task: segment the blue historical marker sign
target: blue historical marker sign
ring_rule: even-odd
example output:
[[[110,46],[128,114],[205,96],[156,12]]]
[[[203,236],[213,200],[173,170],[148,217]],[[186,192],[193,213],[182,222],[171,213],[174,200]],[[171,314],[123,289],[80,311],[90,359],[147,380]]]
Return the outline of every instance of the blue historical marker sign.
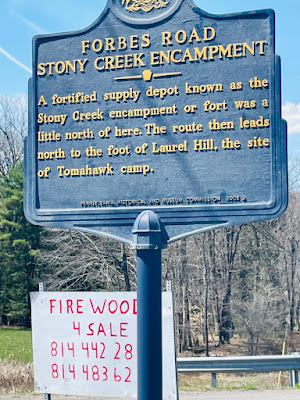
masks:
[[[189,0],[109,0],[103,14],[87,29],[76,32],[36,36],[33,41],[33,78],[29,81],[30,124],[26,145],[25,210],[27,218],[34,224],[63,227],[103,234],[130,243],[133,223],[142,210],[151,210],[158,214],[170,241],[205,229],[278,217],[286,209],[287,199],[286,123],[281,119],[280,58],[275,55],[274,28],[274,11],[264,10],[219,16],[206,13]]]

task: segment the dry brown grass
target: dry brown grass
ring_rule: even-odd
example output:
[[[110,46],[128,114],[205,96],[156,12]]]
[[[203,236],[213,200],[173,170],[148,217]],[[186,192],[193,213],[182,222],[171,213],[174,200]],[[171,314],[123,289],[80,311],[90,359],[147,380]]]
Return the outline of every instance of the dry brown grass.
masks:
[[[276,389],[278,381],[278,373],[274,372],[270,373],[253,374],[251,373],[227,374],[223,373],[217,374],[217,388],[224,390],[251,390],[255,389],[259,390]],[[196,391],[201,391],[212,390],[211,383],[211,374],[205,373],[184,373],[186,374],[178,373],[179,383],[179,390]],[[290,374],[286,371],[282,373],[281,386],[283,388],[289,387],[290,381]]]
[[[10,392],[33,391],[33,363],[18,363],[4,360],[0,360],[0,391],[5,392]]]

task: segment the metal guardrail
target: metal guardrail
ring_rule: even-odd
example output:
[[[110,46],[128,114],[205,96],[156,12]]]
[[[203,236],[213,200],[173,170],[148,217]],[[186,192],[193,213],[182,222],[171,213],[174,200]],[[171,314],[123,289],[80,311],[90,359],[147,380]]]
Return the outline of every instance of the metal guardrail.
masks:
[[[257,356],[223,357],[183,357],[177,358],[177,368],[178,372],[189,372],[212,373],[212,386],[216,388],[216,373],[237,373],[250,372],[255,373],[264,372],[291,371],[291,382],[294,387],[298,382],[298,369],[300,372],[300,353],[282,356]]]

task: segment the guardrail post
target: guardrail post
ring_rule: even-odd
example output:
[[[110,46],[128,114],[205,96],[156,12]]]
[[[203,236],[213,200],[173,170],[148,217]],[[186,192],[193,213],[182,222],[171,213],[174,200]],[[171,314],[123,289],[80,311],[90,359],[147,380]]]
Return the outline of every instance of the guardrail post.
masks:
[[[212,372],[211,375],[211,386],[212,388],[216,388],[217,386],[217,374],[216,372]],[[215,354],[211,354],[210,357],[216,357],[216,355]]]
[[[214,388],[218,387],[217,386],[217,375],[214,371],[211,375],[211,386]]]
[[[291,386],[294,387],[298,384],[299,380],[298,379],[298,371],[294,370],[292,370],[291,373]]]
[[[294,387],[298,384],[299,381],[298,376],[298,370],[292,370],[290,375],[291,377],[291,386]],[[299,356],[300,354],[299,352],[294,352],[290,354],[294,356]]]

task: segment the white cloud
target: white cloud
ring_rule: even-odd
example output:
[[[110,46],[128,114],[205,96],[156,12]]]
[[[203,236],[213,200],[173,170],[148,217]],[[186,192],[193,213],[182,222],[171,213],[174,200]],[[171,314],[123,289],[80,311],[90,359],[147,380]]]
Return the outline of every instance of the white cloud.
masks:
[[[31,74],[32,74],[32,70],[25,65],[14,57],[8,52],[1,47],[0,48],[0,53],[1,53],[7,58],[17,65]]]
[[[296,104],[291,102],[286,102],[283,106],[283,118],[287,120],[288,124],[288,133],[291,134],[299,133],[300,135],[300,103]]]

